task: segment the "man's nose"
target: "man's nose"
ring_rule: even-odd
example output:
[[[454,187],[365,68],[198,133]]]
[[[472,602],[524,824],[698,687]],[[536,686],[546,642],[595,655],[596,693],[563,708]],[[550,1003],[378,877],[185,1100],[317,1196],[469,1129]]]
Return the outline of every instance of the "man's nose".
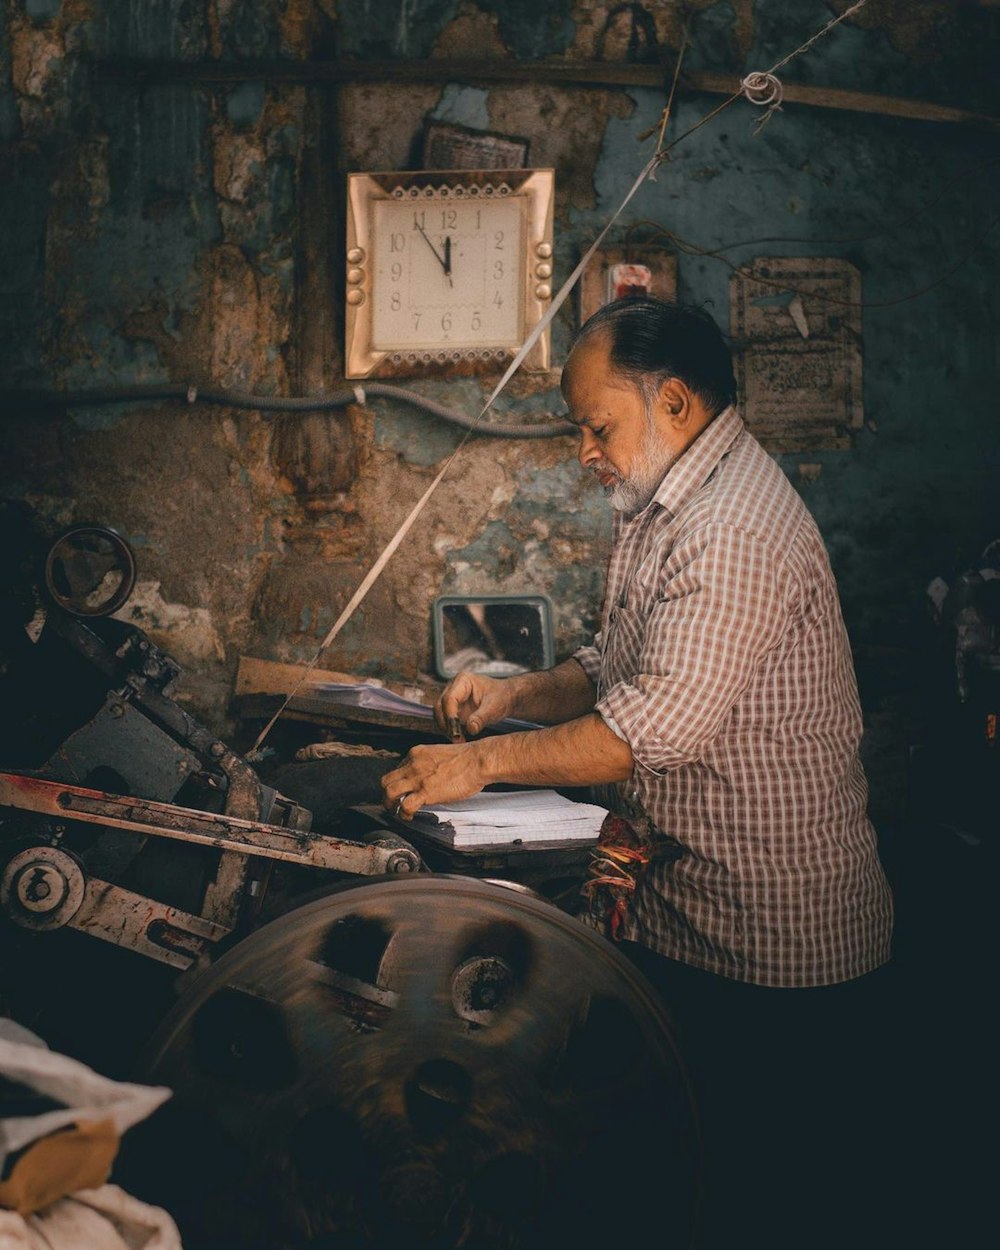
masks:
[[[596,440],[592,432],[586,426],[580,425],[580,444],[578,452],[578,458],[581,466],[585,468],[599,460],[601,456]]]

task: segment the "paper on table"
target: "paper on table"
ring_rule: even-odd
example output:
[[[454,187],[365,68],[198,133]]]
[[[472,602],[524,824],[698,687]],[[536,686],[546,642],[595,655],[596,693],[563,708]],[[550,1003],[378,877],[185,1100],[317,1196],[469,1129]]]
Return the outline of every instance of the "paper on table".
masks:
[[[430,836],[454,846],[493,843],[519,843],[573,840],[596,840],[608,809],[596,805],[572,801],[552,790],[484,792],[461,802],[436,804],[419,809],[414,817],[414,826]]]
[[[371,683],[337,683],[327,682],[310,685],[310,692],[328,698],[332,702],[357,707],[425,718],[433,718],[433,708],[427,705],[401,696],[389,690]],[[508,717],[490,728],[497,729],[523,730],[540,728],[536,723]]]

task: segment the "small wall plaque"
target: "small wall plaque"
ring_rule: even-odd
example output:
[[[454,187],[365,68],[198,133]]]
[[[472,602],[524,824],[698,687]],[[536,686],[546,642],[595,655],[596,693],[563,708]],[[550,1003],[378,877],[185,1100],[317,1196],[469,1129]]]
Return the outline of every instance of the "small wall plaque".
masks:
[[[528,164],[528,140],[477,130],[457,124],[433,121],[426,123],[423,148],[423,168],[429,170],[474,169],[508,169],[523,168]]]
[[[731,322],[737,381],[745,419],[750,430],[770,452],[787,452],[850,448],[850,432],[863,424],[861,329],[861,277],[856,267],[839,258],[758,258],[747,272],[736,273],[731,280]]]

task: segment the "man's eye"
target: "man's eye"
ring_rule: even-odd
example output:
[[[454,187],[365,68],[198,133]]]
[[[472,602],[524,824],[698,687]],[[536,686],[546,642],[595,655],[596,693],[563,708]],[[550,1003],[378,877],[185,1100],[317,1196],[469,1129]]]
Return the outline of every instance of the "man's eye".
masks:
[[[596,438],[602,438],[607,430],[607,426],[602,426],[598,427],[592,427],[592,432]]]

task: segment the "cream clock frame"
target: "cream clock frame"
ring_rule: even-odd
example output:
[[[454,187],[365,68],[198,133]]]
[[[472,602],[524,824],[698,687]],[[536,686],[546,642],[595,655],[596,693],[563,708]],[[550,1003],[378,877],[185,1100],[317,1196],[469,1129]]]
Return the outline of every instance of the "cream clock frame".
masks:
[[[346,260],[345,375],[350,378],[425,376],[464,376],[502,371],[541,319],[552,297],[554,172],[550,169],[356,173],[348,174]],[[546,327],[521,366],[534,373],[548,370],[550,358],[550,334]]]

